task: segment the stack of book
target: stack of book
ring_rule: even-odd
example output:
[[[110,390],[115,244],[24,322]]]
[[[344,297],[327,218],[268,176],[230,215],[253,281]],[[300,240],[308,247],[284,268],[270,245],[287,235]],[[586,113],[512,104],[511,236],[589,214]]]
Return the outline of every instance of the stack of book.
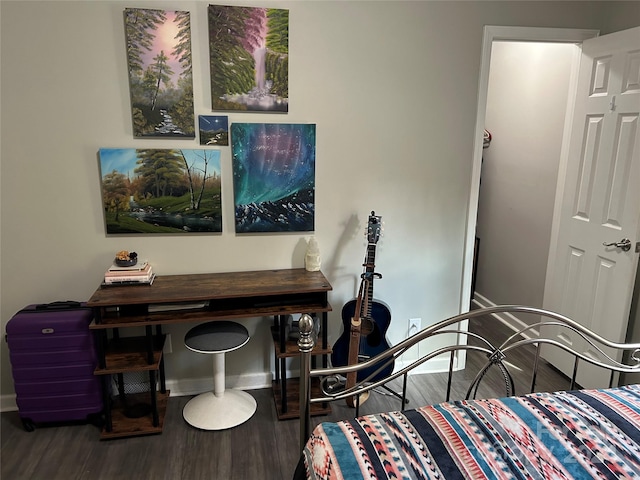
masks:
[[[153,272],[152,267],[148,262],[144,261],[133,266],[123,267],[114,264],[105,272],[104,281],[104,285],[136,285],[145,284],[149,285],[153,283],[155,276]]]

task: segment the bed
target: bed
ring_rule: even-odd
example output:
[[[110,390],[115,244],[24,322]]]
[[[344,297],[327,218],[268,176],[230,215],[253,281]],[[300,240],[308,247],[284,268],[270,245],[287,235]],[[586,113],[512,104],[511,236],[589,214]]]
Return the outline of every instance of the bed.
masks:
[[[309,346],[313,344],[311,329],[302,318],[300,327],[301,373],[300,460],[293,479],[432,479],[533,478],[551,479],[592,478],[640,478],[640,384],[620,385],[620,374],[640,373],[640,344],[622,344],[609,341],[562,315],[532,307],[516,306],[499,306],[476,310],[443,320],[371,359],[354,366],[310,369]],[[444,401],[438,404],[360,416],[336,422],[323,422],[310,431],[309,409],[312,403],[344,399],[384,385],[395,378],[405,377],[415,367],[442,355],[451,357]],[[351,388],[335,389],[336,380],[355,370],[381,368],[420,343],[442,334],[455,334],[455,344],[437,347],[408,365],[398,368],[390,377],[374,381],[364,379]],[[566,390],[551,392],[536,392],[536,380],[544,352],[547,348],[558,348],[576,359]],[[465,322],[473,317],[490,323],[504,313],[534,315],[537,320],[517,331],[499,345],[494,345],[476,333],[470,341]],[[487,359],[472,379],[463,399],[450,400],[452,374],[459,357],[471,351],[483,353]],[[525,348],[530,354],[531,377],[525,392],[517,394],[509,360],[514,352]],[[609,383],[601,388],[579,388],[579,368],[604,369],[610,372]],[[504,383],[504,395],[488,398],[475,398],[480,385],[490,370],[497,370]],[[312,398],[310,386],[312,378],[320,379],[321,393]],[[580,348],[574,348],[560,341],[559,337],[580,339]],[[558,336],[565,329],[570,335]]]

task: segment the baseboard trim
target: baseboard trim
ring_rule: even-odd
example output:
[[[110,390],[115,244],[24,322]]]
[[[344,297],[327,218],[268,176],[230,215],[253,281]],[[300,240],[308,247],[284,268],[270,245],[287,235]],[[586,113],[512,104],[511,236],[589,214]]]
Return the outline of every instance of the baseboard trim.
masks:
[[[0,396],[0,412],[4,412],[17,411],[18,409],[16,402],[16,394],[11,394],[9,395],[4,395]]]
[[[212,377],[205,377],[201,378],[179,379],[167,379],[166,384],[167,389],[171,391],[171,397],[185,396],[189,396],[213,390],[213,381]],[[272,384],[272,372],[257,373],[238,375],[226,375],[226,388],[233,388],[243,390],[252,390],[264,388],[271,388]],[[0,412],[9,412],[18,410],[15,394],[0,396]],[[288,376],[297,376],[297,372],[287,372]]]
[[[410,376],[420,374],[429,374],[446,372],[449,368],[449,359],[444,359],[434,358],[416,367],[407,373]],[[397,371],[411,364],[414,360],[408,360],[404,361],[400,360],[395,362],[395,370]]]
[[[171,396],[190,396],[213,390],[213,379],[210,377],[199,378],[167,380],[166,385],[171,392]],[[272,387],[272,375],[270,371],[264,373],[260,373],[237,375],[227,375],[226,378],[225,388],[245,390],[252,390]]]

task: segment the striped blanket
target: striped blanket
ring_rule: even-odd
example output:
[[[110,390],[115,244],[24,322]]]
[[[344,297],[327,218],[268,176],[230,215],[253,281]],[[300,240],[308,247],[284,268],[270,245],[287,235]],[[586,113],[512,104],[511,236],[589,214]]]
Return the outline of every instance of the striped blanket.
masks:
[[[363,416],[352,420],[317,425],[306,445],[302,459],[309,479],[494,479],[573,479],[596,478],[607,479],[640,478],[640,384],[610,389],[531,394],[526,396],[495,399],[451,402],[404,411]]]

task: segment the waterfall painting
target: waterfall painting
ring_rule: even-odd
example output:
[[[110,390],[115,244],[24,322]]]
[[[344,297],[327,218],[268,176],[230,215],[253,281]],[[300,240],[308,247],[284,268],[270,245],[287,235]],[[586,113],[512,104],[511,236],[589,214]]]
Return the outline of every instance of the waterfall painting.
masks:
[[[284,9],[209,5],[208,10],[210,73],[212,100],[212,110],[223,110],[265,112],[288,112],[288,63],[289,11]]]
[[[157,234],[220,233],[222,229],[221,183],[220,150],[105,148],[99,150],[103,207],[107,234]]]
[[[235,214],[235,228],[237,233],[270,232],[297,232],[314,230],[315,197],[315,172],[316,124],[272,124],[232,123],[231,128],[231,144]]]
[[[195,121],[193,91],[191,41],[190,13],[185,11],[169,11],[150,9],[128,8],[124,12],[128,68],[134,137],[150,137],[195,138]]]

